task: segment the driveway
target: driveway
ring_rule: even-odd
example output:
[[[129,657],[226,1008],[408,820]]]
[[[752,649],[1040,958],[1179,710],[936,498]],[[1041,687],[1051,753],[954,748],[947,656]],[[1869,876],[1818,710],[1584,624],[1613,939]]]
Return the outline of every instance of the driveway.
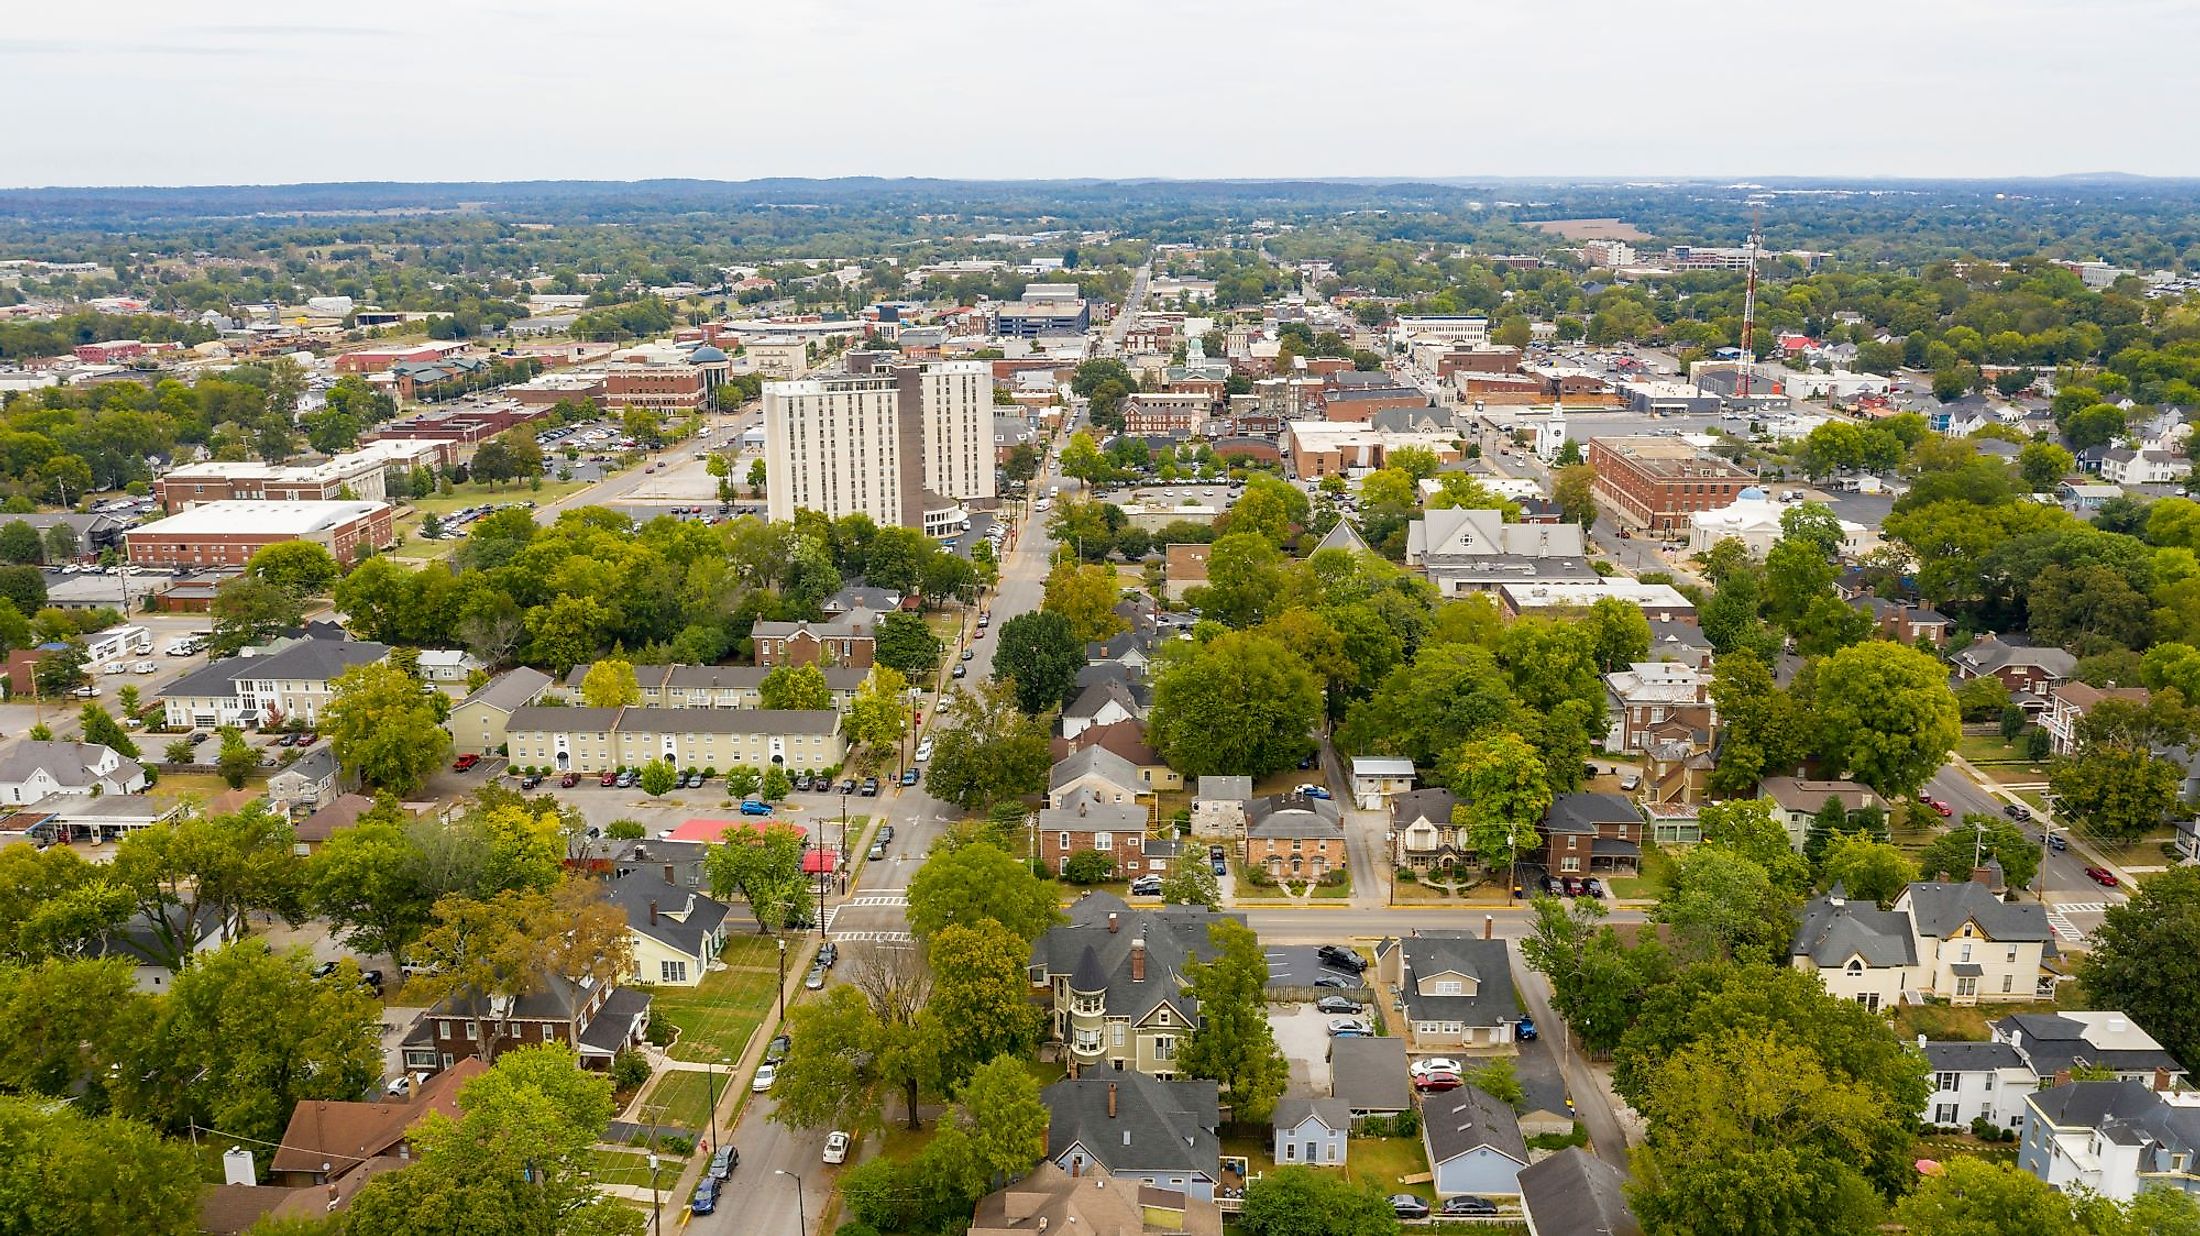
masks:
[[[1272,1005],[1268,1006],[1269,1021],[1278,1047],[1289,1063],[1291,1081],[1289,1092],[1325,1096],[1330,1093],[1329,1038],[1327,1026],[1330,1015],[1320,1013],[1311,1005]]]

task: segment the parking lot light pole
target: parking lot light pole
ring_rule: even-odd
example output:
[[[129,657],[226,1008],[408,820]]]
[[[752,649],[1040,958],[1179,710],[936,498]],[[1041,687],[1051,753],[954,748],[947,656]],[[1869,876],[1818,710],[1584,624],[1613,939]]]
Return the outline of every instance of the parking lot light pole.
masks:
[[[786,960],[786,937],[782,934],[778,937],[779,1003],[780,1022],[784,1023],[786,1016],[785,1000]]]

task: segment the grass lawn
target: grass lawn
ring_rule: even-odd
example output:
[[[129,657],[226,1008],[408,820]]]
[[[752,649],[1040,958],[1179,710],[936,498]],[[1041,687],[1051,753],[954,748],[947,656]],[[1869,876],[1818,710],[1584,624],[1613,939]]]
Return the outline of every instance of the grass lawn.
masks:
[[[2028,743],[2022,739],[2012,742],[2001,739],[1998,735],[1988,736],[1965,735],[1958,740],[1955,750],[1956,754],[1976,764],[2022,764],[2043,772],[2044,765],[2035,764],[2026,757]]]
[[[1427,1174],[1429,1169],[1421,1139],[1417,1136],[1409,1138],[1349,1138],[1346,1149],[1345,1173],[1356,1180],[1373,1183],[1385,1194],[1409,1192],[1433,1203],[1435,1199],[1432,1183],[1400,1184],[1400,1177]],[[1226,1156],[1241,1156],[1247,1160],[1249,1172],[1256,1175],[1275,1170],[1276,1164],[1271,1155],[1272,1142],[1256,1137],[1234,1136],[1223,1140],[1222,1153]]]
[[[710,1089],[715,1088],[718,1097],[723,1098],[730,1079],[726,1071],[720,1070],[715,1075],[681,1070],[661,1072],[645,1096],[639,1109],[657,1123],[679,1126],[698,1133],[706,1133],[710,1126]]]
[[[1638,876],[1612,878],[1607,881],[1615,897],[1621,899],[1655,899],[1663,896],[1669,886],[1675,865],[1674,859],[1652,843],[1644,846],[1641,861],[1641,870]]]
[[[203,803],[229,791],[229,787],[218,775],[198,773],[164,774],[147,792],[150,797],[170,802],[189,796]],[[150,758],[160,758],[160,749],[173,738],[153,734],[148,741],[139,741],[140,749]],[[256,774],[247,779],[242,789],[252,793],[264,792],[267,777],[263,774]]]
[[[779,960],[775,938],[744,933],[734,935],[721,955],[728,968],[711,972],[694,988],[661,986],[653,988],[652,1017],[678,1028],[679,1036],[668,1052],[675,1060],[702,1061],[718,1055],[729,1062],[737,1058],[755,1028],[776,1004]]]
[[[1953,1156],[1967,1156],[2014,1167],[2017,1156],[2017,1143],[1985,1143],[1968,1136],[1941,1136],[1921,1137],[1916,1145],[1916,1156],[1944,1160]]]
[[[1896,1009],[1892,1023],[1897,1036],[1905,1041],[1914,1041],[1919,1033],[1936,1040],[1986,1041],[1990,1037],[1986,1022],[2019,1013],[2052,1013],[2057,1005],[2049,1003],[2003,1003],[1957,1006],[1946,1004],[1902,1005]]]
[[[592,1152],[596,1179],[599,1184],[650,1187],[651,1177],[646,1151],[620,1151],[597,1149]],[[660,1153],[660,1166],[657,1176],[660,1188],[668,1188],[677,1182],[682,1159]]]
[[[562,482],[546,478],[539,490],[524,484],[501,484],[493,488],[475,481],[455,486],[449,495],[438,494],[410,500],[411,508],[424,513],[431,512],[441,515],[469,506],[517,501],[533,501],[539,506],[571,496],[595,482],[575,480]]]

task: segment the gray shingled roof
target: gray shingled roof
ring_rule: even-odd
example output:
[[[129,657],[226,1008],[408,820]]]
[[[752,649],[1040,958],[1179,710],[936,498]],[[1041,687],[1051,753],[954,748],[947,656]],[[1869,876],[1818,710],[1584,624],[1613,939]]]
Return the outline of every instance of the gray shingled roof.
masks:
[[[1251,801],[1248,810],[1247,836],[1254,838],[1327,838],[1341,835],[1339,810],[1334,800],[1313,798],[1295,794],[1261,796]]]
[[[1398,1112],[1412,1107],[1405,1043],[1401,1038],[1347,1036],[1330,1041],[1331,1094],[1353,1110],[1373,1112]]]
[[[1622,823],[1638,826],[1642,823],[1641,813],[1624,797],[1613,793],[1577,792],[1558,796],[1552,802],[1545,820],[1546,832],[1595,833],[1601,823]]]
[[[1999,942],[2047,941],[2052,938],[2044,907],[2038,903],[2007,903],[1995,897],[1989,889],[1977,883],[1914,883],[1905,892],[1918,936],[1943,940],[1967,921],[1974,921],[1989,938]]]
[[[234,682],[241,678],[282,681],[327,681],[353,666],[381,661],[391,652],[388,645],[365,641],[305,639],[267,656],[225,658],[174,681],[162,693],[163,698],[227,696],[235,694]]]
[[[497,676],[461,701],[461,706],[479,703],[507,713],[526,705],[552,683],[549,675],[531,667],[521,666]]]
[[[1068,922],[1051,928],[1034,946],[1032,964],[1051,974],[1072,974],[1078,990],[1092,991],[1097,977],[1106,991],[1107,1015],[1141,1019],[1166,1000],[1189,1020],[1196,1015],[1197,1000],[1183,993],[1186,965],[1193,960],[1211,960],[1215,953],[1208,939],[1208,927],[1222,917],[1243,923],[1243,915],[1220,915],[1200,905],[1178,905],[1155,909],[1132,909],[1120,898],[1107,892],[1079,898],[1068,910]],[[1143,983],[1130,978],[1131,943],[1143,938],[1147,950],[1146,977]],[[1084,971],[1084,953],[1092,951],[1096,974]],[[1108,931],[1109,914],[1116,915],[1117,931]]]
[[[1333,1131],[1343,1132],[1349,1130],[1351,1123],[1350,1108],[1339,1099],[1308,1096],[1285,1096],[1276,1102],[1272,1115],[1272,1126],[1279,1130],[1298,1129],[1311,1117],[1317,1117],[1323,1125]]]
[[[1493,1026],[1519,1020],[1521,1013],[1514,990],[1508,954],[1503,940],[1487,940],[1459,931],[1424,932],[1401,940],[1404,951],[1403,997],[1408,1018],[1414,1021],[1455,1021],[1470,1026]],[[1450,971],[1475,977],[1479,991],[1474,995],[1425,995],[1416,990],[1417,980]]]
[[[1424,1097],[1422,1108],[1423,1127],[1432,1167],[1485,1146],[1526,1165],[1529,1158],[1517,1117],[1510,1106],[1469,1084],[1450,1091]]]
[[[1081,790],[1071,795],[1063,807],[1042,809],[1038,814],[1038,828],[1041,833],[1058,832],[1084,833],[1107,832],[1120,834],[1143,835],[1149,814],[1146,809],[1131,803],[1112,803],[1100,801],[1088,791]]]
[[[607,899],[624,912],[631,929],[691,955],[701,953],[706,937],[722,924],[728,913],[728,906],[693,889],[668,883],[655,868],[633,869],[603,884]],[[659,912],[655,924],[650,923],[650,904],[655,903]],[[687,911],[685,921],[676,921],[669,913]]]
[[[1048,1157],[1056,1160],[1077,1144],[1112,1173],[1138,1172],[1199,1173],[1212,1179],[1220,1175],[1217,1084],[1211,1080],[1161,1081],[1134,1071],[1108,1072],[1053,1083],[1041,1093],[1049,1112]],[[1107,1113],[1110,1089],[1116,1093],[1116,1115]]]
[[[1453,810],[1457,803],[1457,796],[1450,790],[1438,786],[1406,792],[1392,796],[1391,805],[1392,820],[1396,826],[1402,827],[1424,818],[1433,824],[1444,825],[1451,823]]]
[[[1546,1236],[1641,1236],[1643,1229],[1630,1210],[1623,1190],[1627,1179],[1619,1169],[1581,1147],[1570,1147],[1521,1171],[1517,1177],[1523,1203],[1535,1231]]]
[[[2023,1068],[2025,1063],[2015,1048],[2008,1043],[1993,1041],[1928,1041],[1920,1047],[1933,1071],[1980,1072],[2003,1068]]]
[[[1049,790],[1057,789],[1087,774],[1097,774],[1112,784],[1135,793],[1141,786],[1140,770],[1127,759],[1095,743],[1073,752],[1055,764],[1050,771]]]
[[[1908,917],[1895,911],[1880,910],[1876,905],[1829,897],[1813,900],[1804,907],[1798,932],[1791,945],[1790,956],[1807,956],[1819,967],[1843,966],[1853,957],[1861,957],[1869,967],[1915,966],[1917,960]]]

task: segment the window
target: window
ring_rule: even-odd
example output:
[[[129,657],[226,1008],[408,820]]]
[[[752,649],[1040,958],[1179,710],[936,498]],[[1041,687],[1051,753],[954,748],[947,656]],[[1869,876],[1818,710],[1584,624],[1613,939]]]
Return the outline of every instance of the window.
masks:
[[[2012,964],[2016,962],[2018,958],[2018,950],[2016,946],[2012,945],[2006,949],[2006,954],[2005,961]]]
[[[1966,976],[1957,978],[1956,993],[1957,998],[1975,998],[1977,993],[1977,978],[1973,976]]]
[[[437,1037],[446,1040],[453,1037],[452,1024],[449,1020],[439,1020],[437,1024]]]
[[[1581,869],[1579,857],[1566,857],[1561,860],[1560,867],[1563,872],[1577,872]]]
[[[1155,1056],[1158,1061],[1169,1061],[1175,1058],[1176,1037],[1163,1035],[1156,1038],[1155,1043]]]
[[[541,1037],[544,1042],[550,1042],[555,1040],[553,1023],[546,1022],[541,1025]]]
[[[479,1023],[470,1019],[465,1025],[465,1037],[469,1040],[477,1040],[479,1037]]]
[[[1861,959],[1852,957],[1845,966],[1845,973],[1851,976],[1858,976],[1864,973],[1865,966]]]
[[[2005,994],[2013,992],[2013,974],[2005,974],[2002,978],[2001,991]]]
[[[1967,963],[1972,960],[1972,945],[1968,942],[1963,942],[1959,948],[1959,952],[1958,961]]]
[[[1942,1092],[1951,1092],[1960,1089],[1960,1074],[1953,1072],[1945,1071],[1934,1074],[1934,1090]]]
[[[1455,981],[1442,981],[1433,984],[1433,989],[1429,994],[1441,996],[1448,995],[1455,996],[1463,994],[1461,982]]]
[[[681,983],[686,982],[687,964],[685,960],[662,960],[660,964],[660,982]]]
[[[1120,1021],[1112,1024],[1112,1035],[1113,1045],[1119,1048],[1124,1045],[1126,1037],[1126,1025]]]
[[[1284,1148],[1285,1153],[1284,1158],[1286,1162],[1297,1162],[1297,1144],[1294,1142],[1286,1141]]]

